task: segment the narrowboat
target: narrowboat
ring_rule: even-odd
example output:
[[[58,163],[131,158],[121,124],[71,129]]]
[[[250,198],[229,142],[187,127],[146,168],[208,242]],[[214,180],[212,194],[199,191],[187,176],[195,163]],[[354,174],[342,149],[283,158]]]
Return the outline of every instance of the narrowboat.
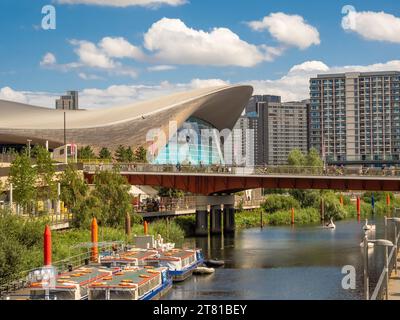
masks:
[[[63,273],[57,276],[54,281],[54,285],[51,285],[48,281],[32,282],[29,287],[30,291],[30,300],[85,300],[88,296],[88,286],[92,283],[110,275],[118,269],[108,269],[96,267],[92,267],[84,266],[76,269],[70,272]]]
[[[172,286],[172,280],[168,274],[168,269],[164,267],[155,268],[151,266],[148,266],[143,268],[135,267],[127,267],[124,269],[103,278],[89,285],[88,292],[89,300],[157,300],[168,292]]]
[[[147,260],[152,258],[158,254],[158,250],[149,250],[137,248],[133,248],[128,251],[120,252],[112,255],[100,256],[100,262],[102,266],[109,267],[120,267],[122,268],[127,267],[140,266],[144,266],[149,264]]]
[[[168,271],[174,282],[180,282],[185,280],[193,274],[193,270],[196,269],[199,265],[203,264],[204,260],[203,256],[200,250],[171,249],[167,251],[159,251],[159,253],[156,257],[147,259],[148,263],[156,261],[158,262],[160,266],[168,268]]]

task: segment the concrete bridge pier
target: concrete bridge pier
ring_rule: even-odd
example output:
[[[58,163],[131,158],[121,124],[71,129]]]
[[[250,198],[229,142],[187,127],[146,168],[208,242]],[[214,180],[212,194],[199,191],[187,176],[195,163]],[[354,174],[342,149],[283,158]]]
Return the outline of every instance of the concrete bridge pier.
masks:
[[[222,215],[221,204],[217,205],[211,205],[210,210],[210,233],[213,234],[221,234],[222,230]]]
[[[197,205],[196,208],[196,221],[195,234],[198,236],[207,236],[208,234],[208,215],[207,206],[205,205]]]
[[[208,222],[208,216],[207,207],[210,206],[210,234],[221,234],[222,232],[227,233],[233,233],[235,228],[234,215],[234,195],[213,195],[211,196],[196,196],[196,227],[195,231],[197,236],[207,236],[209,231]],[[224,206],[224,210],[220,210],[222,205]]]
[[[225,234],[232,233],[235,231],[235,212],[234,205],[232,204],[224,204],[223,214],[224,228],[224,232]]]

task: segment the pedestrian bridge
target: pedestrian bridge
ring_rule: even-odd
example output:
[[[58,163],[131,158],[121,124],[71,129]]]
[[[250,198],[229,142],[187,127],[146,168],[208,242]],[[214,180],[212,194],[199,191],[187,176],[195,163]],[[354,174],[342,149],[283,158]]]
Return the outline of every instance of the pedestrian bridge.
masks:
[[[261,188],[310,189],[355,190],[372,191],[400,191],[400,169],[396,168],[381,169],[377,168],[342,168],[330,167],[325,169],[316,167],[270,166],[242,167],[220,166],[184,166],[141,164],[85,164],[83,168],[85,177],[91,182],[96,171],[101,170],[110,170],[117,167],[120,171],[121,175],[125,176],[130,184],[156,186],[179,189],[184,191],[202,195],[228,194],[249,189]]]

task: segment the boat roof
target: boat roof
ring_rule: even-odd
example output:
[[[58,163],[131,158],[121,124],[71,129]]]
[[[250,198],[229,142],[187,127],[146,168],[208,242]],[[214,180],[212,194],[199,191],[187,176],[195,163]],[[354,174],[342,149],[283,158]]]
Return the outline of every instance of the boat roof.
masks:
[[[57,276],[56,280],[55,289],[75,289],[79,286],[83,286],[87,285],[108,275],[112,274],[112,272],[119,269],[108,269],[96,267],[81,267],[76,269],[71,272],[66,272],[61,274]],[[42,283],[35,283],[31,284],[31,289],[41,286]]]
[[[162,260],[170,260],[174,259],[174,260],[178,259],[181,260],[191,256],[195,255],[195,251],[191,250],[177,249],[173,249],[171,250],[165,251],[163,252],[159,252],[160,256],[159,259]]]
[[[89,285],[89,288],[94,289],[107,289],[111,288],[120,289],[135,289],[139,286],[151,280],[156,277],[158,277],[163,270],[166,270],[166,268],[160,268],[147,267],[143,268],[139,268],[125,269],[117,272],[111,275],[105,277],[96,282]]]
[[[135,250],[133,251],[129,251],[120,253],[116,255],[106,256],[101,257],[101,262],[128,262],[145,260],[154,256],[159,252],[155,250]]]

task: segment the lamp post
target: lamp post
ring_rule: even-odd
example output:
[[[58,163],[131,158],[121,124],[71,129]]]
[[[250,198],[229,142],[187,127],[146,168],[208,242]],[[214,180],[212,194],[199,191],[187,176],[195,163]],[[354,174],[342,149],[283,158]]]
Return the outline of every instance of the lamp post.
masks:
[[[367,240],[369,239],[365,233],[364,240],[364,292],[366,300],[369,300],[369,287],[368,264],[368,243],[372,243],[376,246],[381,246],[385,247],[385,269],[386,291],[386,299],[388,299],[388,284],[389,280],[388,269],[389,271],[388,264],[388,247],[390,247],[394,246],[392,242],[388,240],[384,239]]]

